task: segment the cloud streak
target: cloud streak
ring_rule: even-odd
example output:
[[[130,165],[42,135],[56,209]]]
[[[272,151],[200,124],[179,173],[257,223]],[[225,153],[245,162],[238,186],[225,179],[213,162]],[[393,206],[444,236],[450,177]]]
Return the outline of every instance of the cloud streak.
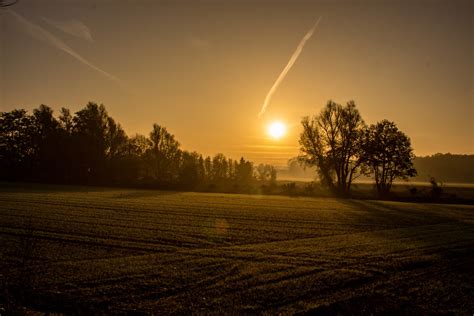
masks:
[[[121,87],[125,87],[122,81],[115,76],[101,69],[90,62],[84,58],[61,40],[43,28],[29,21],[25,18],[12,10],[7,11],[12,15],[22,24],[24,28],[30,35],[38,40],[45,42],[70,55],[83,64],[91,68],[96,71],[120,85]]]
[[[287,64],[276,80],[271,88],[267,94],[263,104],[261,110],[258,115],[259,118],[264,114],[272,96],[278,87],[292,67],[298,58],[304,47],[307,41],[311,38],[319,23],[321,19],[321,15],[317,20],[313,26],[305,35],[298,45],[296,49],[290,58]]]
[[[43,17],[43,20],[52,26],[68,34],[91,42],[93,41],[90,29],[82,22],[78,20],[56,21]]]

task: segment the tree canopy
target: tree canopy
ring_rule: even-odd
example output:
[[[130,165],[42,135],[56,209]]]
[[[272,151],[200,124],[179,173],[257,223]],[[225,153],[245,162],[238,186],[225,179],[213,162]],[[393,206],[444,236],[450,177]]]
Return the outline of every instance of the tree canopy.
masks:
[[[14,110],[10,112],[0,112],[0,180],[19,181],[35,181],[61,183],[90,184],[107,184],[151,186],[161,188],[185,189],[226,187],[245,191],[249,186],[267,183],[269,179],[257,178],[259,173],[253,163],[242,158],[236,162],[219,153],[212,157],[203,157],[200,153],[183,150],[173,134],[160,124],[154,124],[148,137],[139,134],[128,137],[122,127],[107,112],[104,106],[90,101],[85,107],[73,115],[68,109],[62,108],[57,119],[51,108],[42,104],[30,115],[24,110]],[[276,172],[273,167],[266,167],[272,169],[270,179],[276,179]]]
[[[415,176],[417,173],[413,165],[414,155],[410,140],[404,133],[399,130],[395,123],[387,120],[382,121],[372,125],[365,130],[362,145],[365,164],[367,165],[366,174],[373,175],[375,179],[377,190],[381,196],[388,194],[395,179],[404,179]]]
[[[345,107],[330,100],[322,111],[312,118],[306,117],[302,120],[303,131],[299,137],[300,151],[299,161],[307,165],[316,166],[321,182],[337,193],[345,195],[349,194],[351,185],[354,179],[363,174],[374,176],[377,190],[381,195],[389,192],[394,179],[404,179],[416,175],[416,171],[413,166],[414,157],[409,138],[396,127],[395,123],[384,120],[374,125],[367,127],[353,101],[348,101]]]
[[[320,114],[311,118],[305,117],[302,121],[303,131],[300,136],[299,141],[301,154],[299,158],[303,163],[316,166],[321,180],[326,185],[331,189],[341,194],[345,194],[349,193],[351,184],[358,169],[362,162],[362,154],[360,150],[360,144],[361,136],[365,127],[365,124],[354,102],[350,100],[345,107],[330,100]]]

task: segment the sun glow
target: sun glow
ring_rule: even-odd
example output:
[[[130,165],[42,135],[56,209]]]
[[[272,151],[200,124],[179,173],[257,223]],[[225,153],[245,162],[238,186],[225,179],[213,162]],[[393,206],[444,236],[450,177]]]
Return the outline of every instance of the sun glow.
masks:
[[[286,131],[286,125],[279,121],[274,121],[276,122],[272,122],[268,127],[268,133],[271,137],[275,139],[279,139],[283,137],[285,135]]]

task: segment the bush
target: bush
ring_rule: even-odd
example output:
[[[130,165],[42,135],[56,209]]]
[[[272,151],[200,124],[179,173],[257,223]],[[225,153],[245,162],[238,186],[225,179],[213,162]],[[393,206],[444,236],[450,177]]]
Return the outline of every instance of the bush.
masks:
[[[439,199],[442,195],[443,194],[443,190],[441,186],[442,185],[438,183],[434,177],[431,177],[430,181],[431,187],[432,185],[431,189],[430,194],[431,192],[431,197],[435,200]]]

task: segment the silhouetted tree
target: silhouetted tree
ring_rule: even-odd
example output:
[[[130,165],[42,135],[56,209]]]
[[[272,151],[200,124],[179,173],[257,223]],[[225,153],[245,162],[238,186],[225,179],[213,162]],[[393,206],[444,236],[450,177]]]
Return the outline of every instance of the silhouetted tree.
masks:
[[[84,109],[78,111],[73,119],[74,124],[73,133],[75,148],[75,158],[77,162],[75,170],[76,176],[81,182],[96,183],[100,183],[104,181],[106,153],[107,149],[107,141],[106,136],[107,132],[108,116],[104,106],[89,102]]]
[[[182,151],[181,158],[179,170],[179,182],[182,187],[187,188],[194,188],[202,181],[200,169],[199,165],[200,163],[200,158],[202,159],[198,153],[194,152],[191,153],[186,151]]]
[[[57,147],[60,140],[60,136],[59,123],[53,115],[53,110],[49,107],[45,105],[40,105],[38,109],[33,109],[33,123],[34,127],[33,140],[36,146],[33,164],[34,165],[33,176],[36,180],[47,181],[58,181],[61,176],[59,172],[61,170]]]
[[[106,143],[106,156],[107,178],[111,181],[117,183],[123,182],[123,178],[126,177],[126,174],[122,173],[122,169],[123,163],[127,156],[128,152],[128,138],[126,134],[120,125],[115,122],[113,118],[109,117],[107,118]]]
[[[298,159],[308,165],[317,167],[321,182],[326,185],[331,189],[339,193],[345,194],[349,193],[351,184],[362,162],[361,158],[362,156],[360,143],[365,125],[353,101],[349,101],[345,107],[342,106],[332,101],[328,101],[326,107],[322,110],[320,114],[312,118],[306,117],[302,119],[303,130],[299,140],[301,155]]]
[[[221,183],[228,179],[228,164],[227,159],[222,153],[218,153],[213,157],[212,162],[212,181],[216,182],[217,183]]]
[[[151,147],[147,153],[148,160],[150,164],[150,169],[154,179],[159,183],[168,184],[172,182],[177,177],[180,151],[179,149],[180,145],[175,139],[173,135],[167,131],[167,129],[157,124],[154,124],[152,132],[150,134]]]
[[[266,164],[259,164],[256,168],[257,179],[263,183],[267,183],[270,185],[275,185],[276,183],[276,171],[274,167],[270,165]]]
[[[227,175],[228,179],[231,180],[235,180],[235,172],[233,160],[229,158],[227,161],[228,170]]]
[[[234,164],[235,168],[236,182],[242,184],[247,184],[252,182],[253,178],[253,165],[250,161],[246,161],[242,156],[238,164],[236,163]]]
[[[207,180],[211,180],[212,178],[212,161],[210,157],[209,156],[205,158],[204,163],[204,167]]]
[[[31,177],[32,165],[33,158],[35,155],[37,146],[34,142],[34,127],[33,118],[27,114],[25,110],[22,109],[9,112],[0,112],[0,152],[1,170],[2,178],[9,180],[25,180]]]
[[[75,170],[78,160],[76,156],[77,150],[77,145],[76,147],[77,139],[73,136],[74,126],[74,120],[69,109],[62,107],[58,118],[59,128],[59,140],[55,145],[62,150],[56,150],[56,154],[58,158],[57,163],[57,170],[58,174],[57,178],[59,182],[70,183],[74,182],[76,173]]]
[[[149,138],[139,134],[129,138],[121,127],[107,112],[104,106],[91,102],[73,115],[66,107],[61,109],[58,118],[54,117],[52,108],[42,104],[29,116],[25,110],[14,110],[10,112],[0,112],[0,180],[35,181],[67,183],[157,185],[163,188],[181,188],[192,189],[211,185],[218,190],[228,190],[232,184],[250,185],[253,181],[253,164],[243,159],[236,163],[222,154],[204,158],[199,153],[182,151],[176,138],[162,126],[155,124]]]
[[[136,135],[128,139],[126,149],[126,153],[125,157],[121,160],[120,171],[122,175],[122,180],[126,183],[139,183],[144,182],[144,179],[147,178],[147,166],[145,162],[145,154],[151,147],[151,141],[146,137],[137,133]]]
[[[272,166],[271,165],[270,174],[270,185],[274,186],[275,184],[276,186],[277,174],[277,170]]]
[[[73,124],[74,124],[72,115],[71,114],[69,109],[63,107],[60,111],[59,122],[61,129],[67,134],[71,134],[73,130]]]
[[[129,155],[140,157],[144,156],[146,152],[150,149],[151,149],[152,143],[148,138],[143,135],[137,134],[135,136],[131,137],[128,141],[128,148],[127,150]]]
[[[205,163],[204,163],[205,161],[202,155],[200,154],[199,153],[198,164],[198,172],[200,181],[203,182],[205,179],[206,178]]]
[[[397,128],[396,124],[387,120],[384,120],[367,128],[364,134],[364,140],[362,146],[364,153],[364,160],[368,167],[367,174],[373,174],[375,178],[377,190],[380,195],[384,195],[388,194],[395,179],[405,179],[416,175],[416,171],[413,166],[414,155],[409,138]]]
[[[112,160],[121,157],[125,156],[127,152],[128,138],[121,126],[115,122],[113,118],[109,117],[107,119],[106,144],[106,157]]]

